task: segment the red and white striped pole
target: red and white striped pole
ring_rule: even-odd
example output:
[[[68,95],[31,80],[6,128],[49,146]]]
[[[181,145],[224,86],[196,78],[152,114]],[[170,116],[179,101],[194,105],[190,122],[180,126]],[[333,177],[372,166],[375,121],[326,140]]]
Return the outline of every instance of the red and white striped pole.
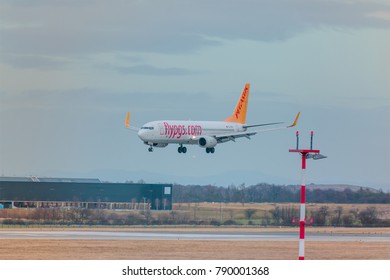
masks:
[[[299,251],[299,260],[304,260],[304,249],[305,229],[305,211],[306,191],[306,159],[307,153],[302,152],[301,154],[302,162],[301,181],[300,212],[300,219],[299,223],[300,227]]]
[[[289,152],[297,152],[301,154],[302,165],[301,166],[301,188],[300,211],[300,218],[299,223],[300,227],[299,250],[299,255],[298,260],[304,260],[305,230],[305,224],[306,220],[305,215],[306,190],[306,160],[310,153],[319,154],[321,150],[313,150],[312,147],[313,136],[313,132],[311,132],[311,145],[310,149],[299,149],[299,133],[298,130],[296,134],[297,140],[297,144],[296,149],[290,149]]]

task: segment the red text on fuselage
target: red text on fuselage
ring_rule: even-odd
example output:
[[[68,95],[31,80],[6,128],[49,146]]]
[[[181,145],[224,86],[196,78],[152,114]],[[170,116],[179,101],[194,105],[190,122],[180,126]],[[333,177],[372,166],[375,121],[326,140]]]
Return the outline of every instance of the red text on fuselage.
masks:
[[[202,135],[202,126],[198,125],[186,125],[188,126],[174,124],[172,125],[167,122],[163,122],[164,128],[164,135],[167,135],[169,139],[170,138],[174,138],[179,139],[183,136],[188,135],[193,136],[197,136]]]

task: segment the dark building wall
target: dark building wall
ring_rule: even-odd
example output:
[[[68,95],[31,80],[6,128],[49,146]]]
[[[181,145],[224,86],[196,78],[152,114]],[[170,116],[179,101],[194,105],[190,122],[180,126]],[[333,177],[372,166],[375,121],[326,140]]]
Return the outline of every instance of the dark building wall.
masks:
[[[151,203],[152,209],[162,209],[164,199],[165,201],[165,209],[171,209],[172,201],[172,185],[168,184],[138,184],[98,183],[85,183],[63,182],[26,182],[0,181],[0,201],[53,201],[64,202],[68,201],[79,202],[143,202],[144,198]]]

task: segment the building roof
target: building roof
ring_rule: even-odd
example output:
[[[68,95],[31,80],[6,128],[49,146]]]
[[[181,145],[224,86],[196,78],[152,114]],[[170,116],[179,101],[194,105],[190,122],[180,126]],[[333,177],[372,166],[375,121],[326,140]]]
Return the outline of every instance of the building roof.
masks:
[[[61,178],[41,177],[34,176],[26,177],[12,177],[0,176],[0,183],[1,181],[5,182],[6,181],[11,182],[9,181],[16,182],[59,182],[78,183],[101,183],[100,179],[94,178]]]

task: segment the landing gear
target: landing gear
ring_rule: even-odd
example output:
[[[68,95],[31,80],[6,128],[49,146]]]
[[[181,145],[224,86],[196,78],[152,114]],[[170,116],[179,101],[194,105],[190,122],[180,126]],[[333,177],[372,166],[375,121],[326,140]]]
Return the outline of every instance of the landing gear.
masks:
[[[153,152],[153,147],[151,145],[148,149],[149,152]]]
[[[187,148],[181,145],[178,147],[178,153],[186,153],[187,152]]]
[[[213,147],[211,148],[206,148],[206,153],[214,153],[215,152],[215,148]]]

